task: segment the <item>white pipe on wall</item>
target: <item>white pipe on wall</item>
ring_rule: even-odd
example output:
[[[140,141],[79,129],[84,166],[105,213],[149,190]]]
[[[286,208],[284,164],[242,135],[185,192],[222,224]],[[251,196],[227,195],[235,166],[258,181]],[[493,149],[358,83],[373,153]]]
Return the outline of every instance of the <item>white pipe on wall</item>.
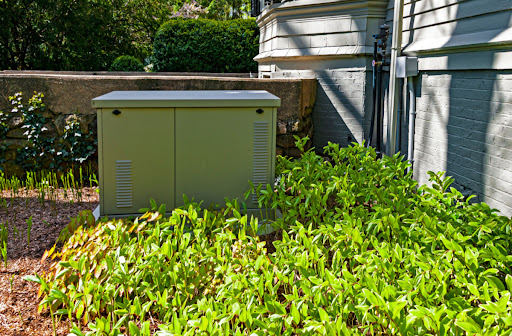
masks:
[[[413,168],[414,160],[414,144],[415,122],[416,111],[415,96],[415,92],[413,82],[413,78],[408,76],[407,81],[407,85],[409,93],[409,119],[408,142],[408,152],[407,157],[409,162],[411,166],[408,170],[408,172]]]
[[[399,97],[398,98],[399,82],[396,76],[396,67],[397,59],[401,54],[402,34],[403,12],[404,0],[395,0],[394,7],[393,27],[392,36],[391,56],[390,67],[389,97],[388,104],[388,119],[387,153],[391,156],[396,153],[397,120],[397,104]]]

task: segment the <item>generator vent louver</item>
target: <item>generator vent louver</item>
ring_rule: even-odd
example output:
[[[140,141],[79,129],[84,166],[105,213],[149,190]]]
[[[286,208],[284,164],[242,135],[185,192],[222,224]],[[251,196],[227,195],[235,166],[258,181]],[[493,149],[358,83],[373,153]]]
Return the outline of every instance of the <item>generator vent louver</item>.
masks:
[[[133,184],[132,173],[132,160],[116,160],[116,206],[119,208],[128,208],[133,206]]]
[[[254,132],[253,145],[253,182],[255,186],[262,184],[264,187],[268,181],[268,177],[269,159],[268,161],[270,147],[269,144],[269,123],[265,121],[255,121],[253,128]],[[258,197],[256,194],[253,194],[253,202],[257,204]]]

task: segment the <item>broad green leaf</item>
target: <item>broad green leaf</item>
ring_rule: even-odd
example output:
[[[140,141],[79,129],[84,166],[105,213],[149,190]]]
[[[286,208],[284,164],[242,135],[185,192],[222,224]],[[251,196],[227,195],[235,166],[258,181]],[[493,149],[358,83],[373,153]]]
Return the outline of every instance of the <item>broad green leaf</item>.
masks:
[[[129,328],[130,336],[141,336],[140,331],[140,330],[137,326],[133,321],[130,321],[129,324]]]
[[[481,327],[472,319],[470,318],[469,317],[467,321],[456,321],[455,324],[467,332],[473,335],[478,334],[476,335],[481,335],[482,333]]]
[[[512,276],[509,274],[508,273],[505,277],[506,283],[509,291],[512,292]]]
[[[491,275],[486,275],[485,279],[486,278],[491,286],[492,287],[494,287],[501,291],[505,290],[505,287],[499,278],[496,277]]]
[[[41,279],[36,275],[29,275],[22,278],[24,279],[22,280],[35,282],[41,284]]]
[[[496,304],[492,302],[489,302],[485,304],[480,304],[479,306],[484,309],[493,314],[500,314],[504,312],[504,310]]]
[[[368,301],[374,306],[381,306],[383,302],[383,300],[378,298],[377,295],[370,291],[364,288],[365,289],[362,289],[363,294]]]
[[[329,316],[325,310],[323,308],[319,307],[318,309],[320,318],[322,322],[328,323],[330,320]]]
[[[467,286],[471,293],[477,297],[478,298],[480,294],[477,287],[473,284],[471,283],[470,282]]]
[[[290,312],[292,316],[295,323],[296,324],[298,325],[300,323],[301,317],[300,319],[300,314],[295,304],[295,302],[292,302],[290,310]]]

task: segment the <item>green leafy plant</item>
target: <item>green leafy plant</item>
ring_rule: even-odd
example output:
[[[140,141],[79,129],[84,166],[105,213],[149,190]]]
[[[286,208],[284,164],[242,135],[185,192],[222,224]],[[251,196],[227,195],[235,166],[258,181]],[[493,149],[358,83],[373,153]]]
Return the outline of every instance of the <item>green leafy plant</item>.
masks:
[[[0,253],[4,262],[4,267],[7,268],[7,244],[9,232],[8,227],[8,222],[4,222],[6,223],[0,223]]]
[[[28,106],[25,106],[22,97],[22,93],[17,93],[9,98],[13,106],[11,113],[20,114],[24,123],[22,127],[25,131],[24,134],[30,145],[22,149],[18,150],[16,157],[16,163],[23,168],[43,169],[46,155],[53,156],[55,149],[53,142],[56,140],[52,137],[44,136],[44,133],[48,131],[46,124],[49,120],[42,115],[46,108],[43,102],[43,93],[35,94],[28,102]]]
[[[73,114],[66,122],[64,129],[64,133],[60,139],[60,150],[56,152],[57,162],[55,166],[50,165],[50,168],[56,168],[62,166],[72,167],[77,163],[83,163],[97,151],[97,140],[91,129],[87,132],[82,130],[81,125],[77,116]]]
[[[27,245],[30,245],[31,232],[33,223],[32,219],[33,217],[33,215],[32,215],[26,220],[27,226]]]
[[[22,128],[28,144],[23,148],[19,149],[16,154],[15,163],[19,166],[27,171],[40,171],[44,169],[55,169],[61,171],[79,166],[96,152],[97,140],[91,129],[87,132],[82,129],[79,119],[77,115],[72,115],[67,118],[64,128],[64,132],[61,137],[57,138],[49,132],[51,119],[45,116],[46,107],[43,101],[44,95],[40,93],[36,93],[29,99],[27,103],[24,102],[22,93],[17,93],[9,98],[12,105],[11,115],[19,115],[23,121]],[[0,147],[0,158],[3,153]]]
[[[217,211],[203,210],[198,204],[188,202],[165,217],[166,208],[153,202],[144,215],[136,219],[94,221],[91,212],[82,212],[61,234],[62,251],[50,250],[42,257],[55,259],[48,274],[26,277],[40,284],[40,309],[65,316],[74,324],[71,332],[76,335],[111,334],[149,334],[152,329],[158,329],[157,335],[425,335],[512,335],[512,254],[511,219],[499,215],[484,203],[472,204],[450,185],[451,179],[432,172],[430,186],[420,186],[406,173],[408,165],[399,155],[377,159],[374,150],[357,145],[345,149],[330,143],[325,149],[327,159],[307,150],[298,161],[279,156],[277,163],[279,179],[275,186],[255,186],[251,192],[257,193],[260,204],[280,209],[283,216],[274,223],[283,229],[271,247],[254,234],[259,220],[245,216],[235,200],[226,202],[225,208]]]
[[[0,248],[0,252],[2,256],[2,258],[4,262],[4,268],[7,269],[7,250],[7,242],[2,240]]]

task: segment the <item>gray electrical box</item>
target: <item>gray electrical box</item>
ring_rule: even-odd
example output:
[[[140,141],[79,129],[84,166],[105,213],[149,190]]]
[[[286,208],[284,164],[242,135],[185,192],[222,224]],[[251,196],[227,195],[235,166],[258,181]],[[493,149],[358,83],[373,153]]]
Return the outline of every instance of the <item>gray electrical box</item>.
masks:
[[[417,76],[419,72],[418,71],[418,57],[402,56],[397,58],[396,71],[396,77],[399,78],[404,78]]]
[[[280,102],[279,98],[265,91],[115,91],[92,100],[92,105],[98,112],[100,215],[137,215],[140,208],[148,207],[151,198],[166,206],[170,210],[183,204],[183,195],[198,202],[203,201],[203,207],[223,205],[226,198],[244,200],[244,194],[250,187],[249,180],[256,185],[274,183],[275,167],[276,112]],[[246,202],[247,209],[257,209],[257,199],[251,196]]]

